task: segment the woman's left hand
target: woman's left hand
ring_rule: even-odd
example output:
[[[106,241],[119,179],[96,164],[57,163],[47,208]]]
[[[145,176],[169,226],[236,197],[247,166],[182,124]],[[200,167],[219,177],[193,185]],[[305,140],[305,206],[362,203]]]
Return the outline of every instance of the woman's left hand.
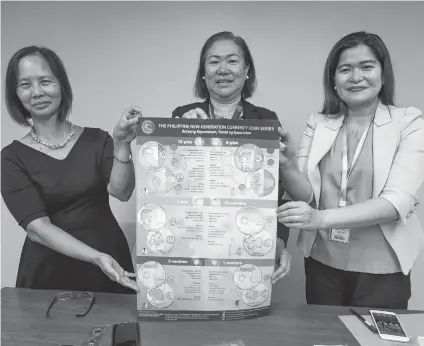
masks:
[[[109,255],[102,252],[98,257],[95,262],[100,268],[111,280],[115,281],[123,286],[127,287],[135,291],[138,291],[137,282],[131,278],[135,278],[137,274],[127,272],[122,268],[116,260]]]
[[[322,211],[317,210],[313,208],[305,202],[301,201],[291,202],[293,201],[285,203],[277,208],[277,218],[279,222],[290,228],[293,228],[305,230],[315,230],[325,228],[323,224],[323,220]]]
[[[114,129],[113,134],[113,138],[116,140],[129,143],[136,138],[136,128],[138,123],[142,116],[141,112],[138,107],[133,106],[125,110],[122,115],[120,119]]]
[[[291,261],[292,256],[291,255],[286,248],[281,242],[277,240],[276,256],[275,261],[275,270],[272,276],[272,284],[274,284],[279,280],[288,275],[290,271]]]

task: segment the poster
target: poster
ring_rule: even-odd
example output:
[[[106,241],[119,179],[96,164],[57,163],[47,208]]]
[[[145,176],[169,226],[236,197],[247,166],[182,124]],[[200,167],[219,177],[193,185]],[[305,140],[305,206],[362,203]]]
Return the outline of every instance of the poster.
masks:
[[[272,288],[271,277],[274,269],[277,225],[276,214],[278,190],[279,157],[278,122],[271,120],[207,120],[156,118],[143,118],[137,133],[135,157],[137,205],[136,271],[139,290],[137,297],[138,320],[233,320],[253,318],[268,315]]]

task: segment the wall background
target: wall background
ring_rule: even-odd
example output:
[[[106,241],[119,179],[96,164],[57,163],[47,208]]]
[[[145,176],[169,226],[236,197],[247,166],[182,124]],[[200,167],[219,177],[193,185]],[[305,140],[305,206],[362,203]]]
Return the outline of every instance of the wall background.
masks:
[[[424,3],[420,2],[160,2],[3,2],[1,4],[1,68],[2,88],[8,61],[15,51],[27,45],[44,45],[56,51],[65,63],[75,96],[71,121],[83,126],[100,127],[111,132],[122,111],[130,105],[137,104],[146,116],[170,117],[174,107],[194,101],[192,90],[201,47],[208,37],[219,31],[230,30],[246,39],[253,55],[258,75],[258,90],[250,102],[276,111],[282,124],[298,139],[301,135],[308,113],[319,110],[323,100],[321,81],[325,60],[333,44],[344,35],[354,31],[365,30],[377,33],[383,38],[391,53],[397,82],[397,103],[402,106],[412,106],[424,110],[423,86],[424,74],[424,46],[422,42]],[[2,286],[14,286],[24,234],[1,201],[1,271]],[[291,275],[275,287],[273,298],[290,304],[304,303],[304,285],[303,258],[295,247],[297,232],[293,231],[288,245],[293,257]],[[112,199],[112,206],[132,248],[135,241],[135,201],[133,197],[127,204]],[[410,309],[424,309],[424,256],[420,256],[412,272],[413,293],[410,302]],[[2,95],[1,114],[1,148],[23,136],[28,130],[16,126],[8,116]],[[416,211],[424,225],[424,205]],[[424,190],[419,196],[424,200]]]

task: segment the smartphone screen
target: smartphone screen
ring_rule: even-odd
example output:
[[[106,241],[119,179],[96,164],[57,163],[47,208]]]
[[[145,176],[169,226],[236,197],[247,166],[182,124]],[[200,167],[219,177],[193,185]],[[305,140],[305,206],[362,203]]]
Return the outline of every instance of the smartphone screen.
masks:
[[[113,341],[113,346],[141,346],[139,335],[139,330],[137,322],[129,322],[116,324],[113,327],[112,337]]]
[[[376,312],[372,313],[377,329],[379,330],[380,334],[384,334],[389,335],[400,337],[407,337],[407,336],[402,327],[396,315],[394,314],[388,314]]]

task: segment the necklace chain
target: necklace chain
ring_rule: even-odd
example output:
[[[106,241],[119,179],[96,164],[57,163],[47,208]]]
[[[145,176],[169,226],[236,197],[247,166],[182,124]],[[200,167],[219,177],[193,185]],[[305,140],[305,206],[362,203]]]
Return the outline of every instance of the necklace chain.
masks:
[[[41,144],[49,148],[54,149],[59,149],[64,147],[71,139],[74,134],[74,126],[72,122],[68,121],[67,122],[70,126],[70,132],[63,142],[59,144],[55,144],[49,143],[41,139],[36,135],[34,126],[32,126],[31,131],[31,135],[36,142]]]

